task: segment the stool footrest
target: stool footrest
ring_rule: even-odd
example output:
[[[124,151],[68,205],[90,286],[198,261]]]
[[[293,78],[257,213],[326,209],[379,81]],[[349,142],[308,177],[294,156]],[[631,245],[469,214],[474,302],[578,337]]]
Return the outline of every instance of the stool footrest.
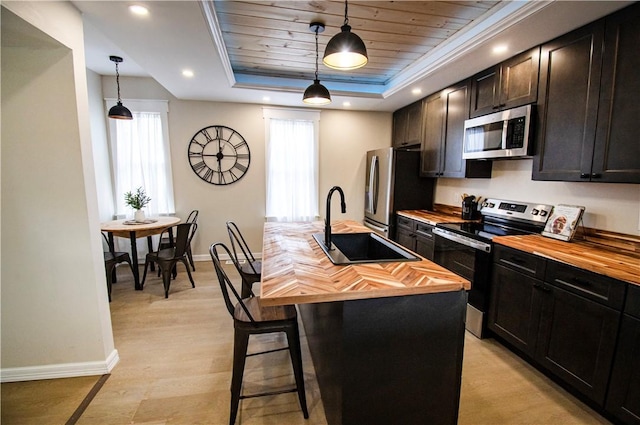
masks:
[[[281,348],[270,350],[264,351],[248,354],[247,353],[245,357],[255,356],[258,355],[271,353],[280,351],[289,350],[289,346]]]
[[[297,392],[298,390],[296,386],[295,388],[289,389],[272,391],[248,395],[240,395],[240,399],[254,398],[258,397],[276,395],[288,393]]]

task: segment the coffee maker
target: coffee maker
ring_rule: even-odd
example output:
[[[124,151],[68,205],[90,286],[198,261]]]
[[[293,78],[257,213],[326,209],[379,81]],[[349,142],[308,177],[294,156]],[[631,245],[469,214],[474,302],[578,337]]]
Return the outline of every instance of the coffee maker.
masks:
[[[474,195],[464,195],[462,202],[462,219],[467,220],[475,220],[478,216],[478,203]]]

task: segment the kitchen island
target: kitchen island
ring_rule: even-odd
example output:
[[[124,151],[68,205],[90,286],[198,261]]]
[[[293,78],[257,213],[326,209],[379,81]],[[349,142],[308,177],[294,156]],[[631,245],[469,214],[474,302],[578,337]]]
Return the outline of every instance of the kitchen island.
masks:
[[[428,260],[345,265],[339,266],[331,263],[311,234],[323,232],[323,222],[310,223],[266,223],[264,230],[261,290],[261,302],[265,305],[297,304],[305,330],[320,389],[327,420],[330,425],[457,423],[464,339],[464,323],[469,282]],[[371,232],[355,221],[337,221],[332,227],[334,233]]]

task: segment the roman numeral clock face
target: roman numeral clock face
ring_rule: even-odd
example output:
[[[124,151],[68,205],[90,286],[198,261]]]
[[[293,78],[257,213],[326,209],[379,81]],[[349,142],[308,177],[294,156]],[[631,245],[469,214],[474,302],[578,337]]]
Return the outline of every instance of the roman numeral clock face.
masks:
[[[250,164],[250,151],[246,140],[237,132],[229,127],[216,125],[204,128],[197,132],[191,139],[188,150],[189,161],[192,169],[205,182],[216,185],[226,185],[236,182],[246,174]]]

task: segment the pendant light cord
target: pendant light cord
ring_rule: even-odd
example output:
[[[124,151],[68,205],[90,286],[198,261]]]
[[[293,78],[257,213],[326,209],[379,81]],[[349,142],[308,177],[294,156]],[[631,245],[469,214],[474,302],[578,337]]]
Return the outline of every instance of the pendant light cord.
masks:
[[[119,80],[119,71],[118,62],[115,62],[116,68],[116,72],[117,90],[117,94],[118,102],[121,103],[120,91]]]
[[[319,28],[320,27],[316,26],[315,31],[315,41],[316,47],[315,74],[315,80],[318,80],[318,61],[319,57],[318,48],[318,34]]]
[[[343,26],[344,25],[348,25],[349,22],[348,17],[348,2],[349,1],[345,0],[345,17]]]

